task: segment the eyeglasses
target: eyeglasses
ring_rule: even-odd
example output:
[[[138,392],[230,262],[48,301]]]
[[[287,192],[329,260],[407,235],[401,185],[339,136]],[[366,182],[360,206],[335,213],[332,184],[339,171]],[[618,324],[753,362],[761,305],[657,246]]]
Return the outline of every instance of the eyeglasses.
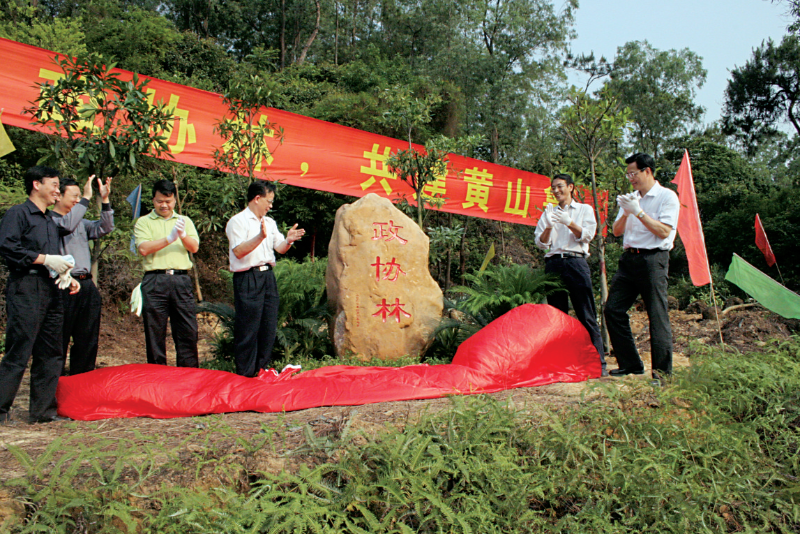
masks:
[[[567,188],[567,185],[565,184],[561,184],[559,185],[555,185],[551,186],[551,190],[553,191],[562,190]]]
[[[644,171],[643,170],[639,169],[638,169],[635,171],[626,173],[626,177],[630,179],[631,178],[632,178],[637,174]]]

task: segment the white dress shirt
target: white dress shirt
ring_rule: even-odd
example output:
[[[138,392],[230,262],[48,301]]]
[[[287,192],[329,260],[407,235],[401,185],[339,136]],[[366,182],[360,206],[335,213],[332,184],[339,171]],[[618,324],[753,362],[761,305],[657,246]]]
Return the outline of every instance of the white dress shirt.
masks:
[[[535,240],[537,247],[547,251],[545,258],[561,253],[571,253],[584,254],[587,258],[589,254],[589,244],[595,235],[597,226],[593,210],[590,205],[579,203],[573,200],[567,207],[573,222],[579,225],[582,230],[580,238],[577,238],[567,226],[556,222],[550,232],[549,243],[542,242],[541,237],[546,228],[540,216],[535,232]]]
[[[229,242],[229,253],[230,271],[235,272],[246,271],[253,267],[264,265],[268,263],[274,265],[276,260],[274,252],[274,248],[284,241],[285,237],[278,229],[274,219],[264,216],[267,228],[267,236],[255,249],[241,259],[235,256],[233,249],[245,242],[253,238],[261,232],[261,221],[248,207],[230,219],[226,227],[226,232]]]
[[[636,215],[629,215],[626,219],[623,242],[623,248],[633,248],[671,250],[673,246],[679,217],[680,204],[677,194],[671,190],[662,186],[657,181],[644,197],[637,193],[641,209],[652,218],[664,224],[669,225],[672,229],[666,238],[660,238],[651,232],[642,222]],[[621,208],[615,220],[620,220],[625,213]]]

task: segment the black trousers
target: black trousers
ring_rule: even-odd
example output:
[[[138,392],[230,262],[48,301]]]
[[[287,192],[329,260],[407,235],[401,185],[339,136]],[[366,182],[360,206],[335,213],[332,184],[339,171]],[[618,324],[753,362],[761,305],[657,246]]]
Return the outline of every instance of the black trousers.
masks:
[[[21,276],[12,275],[8,278],[6,292],[7,317],[5,353],[0,365],[0,414],[8,414],[19,388],[28,362],[32,356],[29,413],[30,420],[48,419],[56,415],[56,390],[63,362],[62,332],[63,312],[61,293],[54,280],[40,274],[28,274]]]
[[[260,369],[268,369],[271,363],[271,355],[276,337],[279,299],[275,277],[272,270],[262,271],[252,269],[248,271],[234,273],[233,280],[235,306],[234,339],[234,352],[237,374],[248,377],[256,376]]]
[[[196,314],[196,302],[194,297],[191,278],[187,274],[171,275],[164,273],[148,273],[144,275],[141,286],[142,296],[142,315],[144,324],[147,358],[148,363],[166,365],[166,335],[167,321],[169,320],[176,351],[176,364],[180,367],[198,367],[198,351],[197,347],[198,333]]]
[[[100,293],[92,279],[78,280],[81,288],[77,294],[70,295],[68,290],[63,290],[64,315],[63,332],[63,342],[64,366],[62,376],[66,370],[66,361],[70,340],[74,343],[69,353],[69,374],[74,375],[94,370],[97,356],[102,304]]]
[[[627,311],[641,294],[649,318],[652,367],[654,376],[672,374],[672,334],[668,311],[667,298],[669,251],[652,252],[634,253],[626,252],[621,256],[618,269],[613,279],[605,311],[611,341],[620,369],[643,370],[643,364],[638,353],[631,330],[629,317]]]
[[[586,329],[594,346],[598,351],[603,370],[606,366],[604,347],[600,330],[598,323],[589,267],[585,258],[573,257],[564,258],[553,256],[545,260],[545,273],[558,273],[567,291],[560,291],[547,297],[548,304],[567,314],[569,310],[568,297],[571,302],[577,318]]]

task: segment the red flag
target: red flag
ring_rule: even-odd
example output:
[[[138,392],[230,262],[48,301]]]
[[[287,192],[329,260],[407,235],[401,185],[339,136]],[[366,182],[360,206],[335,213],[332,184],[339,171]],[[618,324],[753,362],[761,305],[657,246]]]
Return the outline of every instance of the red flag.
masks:
[[[771,267],[775,265],[776,259],[770,245],[758,214],[756,214],[755,221],[755,231],[756,235],[755,242],[758,248],[761,250],[765,257],[767,264]]]
[[[688,152],[685,151],[682,162],[673,181],[677,186],[681,207],[677,230],[685,248],[689,267],[690,277],[695,287],[711,283],[711,276],[697,203]]]

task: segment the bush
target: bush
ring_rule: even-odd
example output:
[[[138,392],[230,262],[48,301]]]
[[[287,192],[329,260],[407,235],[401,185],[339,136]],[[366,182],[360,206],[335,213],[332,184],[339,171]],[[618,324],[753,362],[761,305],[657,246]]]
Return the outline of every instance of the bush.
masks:
[[[526,265],[513,264],[500,266],[489,266],[485,271],[464,275],[472,286],[455,286],[449,292],[455,296],[452,300],[444,299],[444,317],[434,331],[435,341],[425,355],[425,360],[434,363],[450,363],[459,345],[490,322],[518,306],[529,303],[540,303],[550,294],[562,288],[560,277],[550,274],[545,274],[543,269],[533,269]]]
[[[308,258],[301,263],[288,259],[283,259],[276,264],[275,273],[280,300],[277,322],[278,326],[276,340],[272,356],[273,360],[287,360],[320,359],[332,353],[332,346],[328,336],[327,325],[328,315],[325,286],[325,273],[327,265],[327,258],[312,260]],[[233,372],[235,368],[233,356],[234,349],[233,332],[235,317],[235,308],[229,304],[204,302],[198,305],[197,313],[214,313],[221,321],[221,329],[211,340],[214,360],[205,363],[203,367]],[[227,274],[228,279],[232,280],[231,274]]]
[[[227,467],[241,463],[223,451],[200,451],[197,459],[222,477],[213,489],[206,484],[157,488],[150,480],[161,470],[176,469],[186,458],[185,442],[168,451],[147,439],[142,446],[100,438],[88,441],[78,432],[57,439],[35,459],[9,443],[8,449],[28,471],[28,476],[7,482],[26,507],[26,518],[4,526],[11,532],[72,532],[92,524],[100,532],[124,529],[151,532],[397,533],[472,532],[586,532],[609,533],[669,532],[796,532],[800,527],[797,504],[800,433],[800,338],[770,345],[765,354],[741,354],[695,345],[692,369],[680,369],[665,389],[653,389],[644,382],[597,382],[588,401],[560,408],[538,406],[533,413],[486,396],[456,397],[450,409],[434,414],[423,414],[420,419],[366,440],[345,423],[334,436],[305,427],[305,444],[295,450],[296,469],[275,474],[248,472],[250,484],[240,487]],[[283,441],[280,432],[267,428],[249,437],[223,424],[215,431],[235,434],[237,446],[251,453]]]

